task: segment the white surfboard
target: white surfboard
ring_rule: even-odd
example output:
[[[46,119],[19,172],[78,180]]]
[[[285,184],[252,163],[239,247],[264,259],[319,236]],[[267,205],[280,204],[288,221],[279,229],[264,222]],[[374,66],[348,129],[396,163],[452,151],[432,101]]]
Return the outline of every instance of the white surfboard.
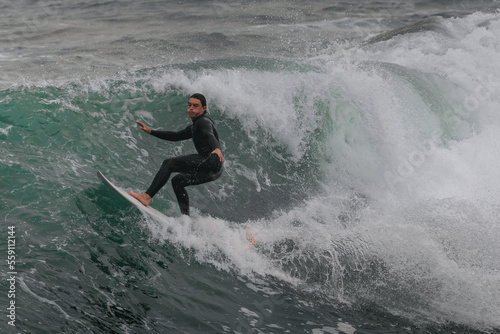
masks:
[[[100,180],[106,185],[139,210],[144,214],[157,218],[161,220],[168,219],[168,216],[167,216],[155,209],[149,206],[145,206],[139,201],[127,193],[122,189],[115,185],[110,181],[99,171],[97,171],[97,175]]]
[[[126,193],[126,191],[115,185],[110,181],[99,171],[97,171],[97,175],[100,180],[106,185],[131,204],[139,210],[144,214],[162,221],[168,220],[170,218],[157,210],[149,206],[145,206],[139,201],[130,195]],[[251,246],[255,245],[256,241],[250,229],[248,229],[246,234],[246,240],[241,244],[244,246]],[[210,234],[213,235],[213,233],[209,231]]]

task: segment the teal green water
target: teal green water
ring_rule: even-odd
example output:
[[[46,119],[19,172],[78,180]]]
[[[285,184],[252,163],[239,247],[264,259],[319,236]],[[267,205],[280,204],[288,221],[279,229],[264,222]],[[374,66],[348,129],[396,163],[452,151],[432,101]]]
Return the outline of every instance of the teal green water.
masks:
[[[0,192],[1,233],[0,332],[5,333],[498,333],[500,307],[499,188],[499,108],[498,49],[499,16],[490,2],[459,2],[457,9],[442,12],[435,3],[395,3],[387,8],[379,3],[363,2],[342,17],[343,8],[320,2],[289,2],[287,6],[269,1],[246,3],[241,12],[224,2],[203,2],[204,14],[199,16],[197,1],[177,3],[164,12],[158,2],[91,3],[75,5],[60,3],[43,6],[43,16],[26,1],[16,10],[11,3],[0,3],[2,23],[6,31],[0,51]],[[153,128],[179,130],[191,122],[186,113],[187,98],[196,91],[207,95],[210,116],[216,122],[226,162],[223,176],[216,182],[189,188],[193,217],[181,217],[169,183],[150,204],[169,217],[162,220],[144,216],[99,181],[98,169],[124,190],[145,191],[165,157],[194,153],[191,141],[170,143],[147,135],[134,123],[138,119]],[[9,324],[7,305],[15,301],[15,327]],[[16,257],[13,268],[7,266],[9,244]],[[389,30],[428,17],[403,31]],[[29,22],[14,20],[22,12],[33,16]],[[254,246],[247,245],[249,232],[257,239]],[[279,15],[268,15],[269,9],[281,11]]]
[[[8,194],[2,204],[5,225],[15,226],[17,235],[18,277],[18,314],[28,314],[28,318],[18,317],[18,327],[37,333],[60,331],[69,332],[99,331],[106,332],[140,332],[150,327],[158,331],[218,332],[222,327],[250,326],[237,318],[242,298],[250,305],[264,296],[258,292],[250,290],[223,250],[206,249],[203,244],[211,234],[202,235],[197,249],[158,239],[148,230],[145,218],[98,181],[95,172],[101,170],[123,187],[133,189],[145,188],[163,159],[169,155],[192,152],[191,142],[173,145],[143,136],[133,121],[139,119],[159,127],[182,128],[189,122],[185,110],[187,96],[176,86],[166,88],[166,92],[159,92],[145,82],[130,77],[125,79],[113,78],[106,82],[69,84],[61,87],[17,87],[2,91],[2,191]],[[282,160],[291,157],[282,145],[258,128],[246,132],[239,121],[225,116],[214,106],[210,110],[223,140],[228,172],[218,183],[191,191],[192,201],[198,212],[227,219],[229,226],[237,227],[239,222],[269,214],[273,209],[290,206],[306,188],[315,186],[315,177],[306,187],[305,180],[316,173],[309,162],[305,168],[305,162],[283,165]],[[165,190],[153,205],[168,215],[179,216],[172,191]],[[264,170],[268,178],[256,192],[251,175],[239,174],[238,166],[248,166],[251,172]],[[230,271],[221,277],[221,272],[209,264],[213,261]],[[277,297],[275,302],[284,303],[284,297]],[[205,252],[200,263],[198,251]],[[257,141],[248,136],[260,136]]]
[[[369,192],[362,193],[354,175],[359,166],[347,171],[340,159],[349,159],[355,149],[367,155],[361,160],[354,157],[353,164],[381,153],[370,141],[370,133],[358,133],[373,120],[344,94],[314,95],[302,84],[324,74],[315,67],[305,71],[290,67],[284,71],[224,67],[216,69],[168,68],[139,73],[125,73],[100,81],[68,83],[62,86],[21,86],[2,91],[2,156],[1,165],[4,224],[16,228],[18,327],[33,333],[72,332],[179,332],[200,333],[228,331],[252,332],[254,328],[317,328],[321,326],[371,332],[386,332],[382,319],[361,324],[356,318],[368,311],[384,314],[389,309],[432,308],[434,292],[442,290],[438,271],[427,274],[439,259],[425,254],[407,256],[414,262],[411,272],[393,260],[407,251],[393,242],[409,234],[418,250],[427,233],[412,225],[413,215],[409,206],[400,214],[403,223],[388,227],[387,220],[374,223],[365,214],[380,215]],[[174,80],[219,76],[218,83],[243,71],[245,75],[299,77],[284,90],[292,93],[285,108],[278,104],[274,115],[267,110],[247,109],[251,104],[237,95],[209,99],[210,115],[217,123],[227,163],[224,176],[214,183],[189,189],[195,212],[194,218],[180,217],[173,193],[168,185],[151,204],[173,219],[159,222],[143,216],[99,182],[95,174],[99,169],[121,187],[135,191],[146,188],[164,157],[193,152],[192,142],[168,143],[143,134],[133,121],[142,120],[154,128],[182,129],[189,121],[185,111],[188,92]],[[393,312],[391,319],[411,333],[426,322],[406,320],[405,313],[425,319],[427,312]],[[411,83],[423,102],[435,103],[435,95],[421,84],[425,77]],[[435,230],[443,242],[451,245],[464,236],[449,237],[446,231]],[[248,227],[257,240],[256,246],[244,246]],[[433,134],[424,126],[417,137]],[[239,103],[244,107],[241,114],[231,108]],[[449,135],[444,134],[440,140],[450,144]],[[444,143],[432,142],[436,149]],[[467,253],[453,252],[458,258]],[[398,80],[409,78],[405,72]],[[387,227],[390,238],[383,236]],[[453,325],[447,329],[461,331]],[[328,146],[336,142],[334,151]]]

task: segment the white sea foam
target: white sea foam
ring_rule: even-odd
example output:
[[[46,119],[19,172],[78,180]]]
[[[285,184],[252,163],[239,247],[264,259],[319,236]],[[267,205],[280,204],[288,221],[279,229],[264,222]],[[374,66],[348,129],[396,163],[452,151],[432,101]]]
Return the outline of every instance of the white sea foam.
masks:
[[[319,57],[313,61],[320,71],[277,73],[253,70],[208,70],[194,74],[178,71],[164,75],[164,87],[174,83],[183,91],[204,91],[225,116],[239,120],[251,139],[260,131],[285,146],[296,161],[302,159],[314,130],[324,124],[317,115],[327,111],[331,123],[322,147],[323,190],[309,197],[302,206],[287,210],[277,210],[274,216],[236,226],[231,222],[202,216],[195,220],[169,224],[170,233],[155,230],[157,235],[198,249],[200,259],[225,269],[236,268],[242,272],[280,277],[300,286],[301,282],[324,289],[334,298],[355,301],[357,296],[349,294],[356,283],[344,279],[370,268],[370,263],[379,263],[378,273],[372,273],[370,279],[359,278],[366,286],[365,297],[396,313],[487,327],[500,326],[497,315],[500,310],[500,260],[498,219],[500,191],[499,152],[499,120],[500,86],[492,73],[500,73],[499,46],[493,36],[500,34],[499,14],[475,14],[464,18],[439,20],[444,30],[412,33],[341,55]],[[253,247],[242,247],[244,232],[250,226],[258,243]],[[245,171],[251,181],[258,184],[252,171]],[[222,257],[212,256],[221,251]]]

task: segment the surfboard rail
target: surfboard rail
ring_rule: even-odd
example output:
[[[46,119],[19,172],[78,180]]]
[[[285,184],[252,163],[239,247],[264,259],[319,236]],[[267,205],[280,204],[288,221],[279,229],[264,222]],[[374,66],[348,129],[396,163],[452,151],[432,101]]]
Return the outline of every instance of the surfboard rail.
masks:
[[[173,218],[165,215],[152,207],[143,205],[142,203],[132,196],[127,193],[126,191],[119,187],[114,184],[108,179],[98,169],[97,173],[97,177],[101,180],[101,182],[107,186],[116,193],[126,200],[132,205],[139,210],[144,214],[157,219],[163,221]],[[248,229],[246,239],[247,243],[244,243],[243,246],[254,246],[256,242],[255,238],[253,234],[250,229]]]
[[[119,187],[114,184],[108,179],[98,170],[97,175],[101,182],[107,186],[124,199],[128,201],[132,205],[143,213],[157,218],[164,219],[170,218],[152,207],[143,205],[142,203],[132,196],[127,193],[126,191]]]

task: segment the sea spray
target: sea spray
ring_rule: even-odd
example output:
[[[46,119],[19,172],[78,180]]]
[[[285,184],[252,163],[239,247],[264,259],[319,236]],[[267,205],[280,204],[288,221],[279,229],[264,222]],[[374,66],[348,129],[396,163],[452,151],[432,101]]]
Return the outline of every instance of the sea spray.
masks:
[[[498,113],[497,46],[498,13],[477,13],[460,17],[439,17],[368,42],[371,37],[409,20],[405,15],[390,21],[379,20],[370,15],[349,20],[332,18],[314,25],[290,22],[291,16],[252,16],[256,25],[214,35],[194,31],[164,40],[146,34],[143,30],[109,29],[107,35],[82,38],[48,20],[42,49],[20,35],[21,48],[2,49],[3,84],[24,72],[25,77],[0,92],[2,104],[0,159],[6,223],[17,225],[22,290],[17,293],[16,325],[26,331],[109,332],[234,332],[269,331],[342,332],[386,330],[444,332],[498,331],[498,237]],[[180,217],[175,197],[167,184],[151,205],[173,218],[153,222],[125,204],[95,178],[95,170],[102,170],[126,190],[145,189],[165,157],[193,153],[192,144],[163,142],[142,133],[133,121],[141,120],[155,128],[182,129],[189,123],[185,110],[186,97],[199,90],[209,98],[209,111],[221,134],[227,170],[218,182],[189,189],[194,217]],[[120,16],[113,4],[98,3],[117,17],[95,23],[95,27],[125,23],[135,28],[148,26]],[[235,52],[209,60],[188,58],[194,51],[221,49],[238,42]],[[338,10],[321,5],[318,13],[310,2],[309,14],[327,15]],[[267,30],[289,31],[269,43],[265,36]],[[161,49],[156,60],[140,54],[151,46]],[[154,5],[147,10],[153,23],[158,12]],[[257,243],[245,245],[249,228]],[[76,9],[86,15],[93,12],[92,7]],[[66,51],[57,49],[59,41],[65,42]],[[239,57],[251,48],[253,57]],[[422,15],[421,3],[412,14]],[[180,43],[183,37],[194,44]],[[42,57],[48,53],[61,58]]]

